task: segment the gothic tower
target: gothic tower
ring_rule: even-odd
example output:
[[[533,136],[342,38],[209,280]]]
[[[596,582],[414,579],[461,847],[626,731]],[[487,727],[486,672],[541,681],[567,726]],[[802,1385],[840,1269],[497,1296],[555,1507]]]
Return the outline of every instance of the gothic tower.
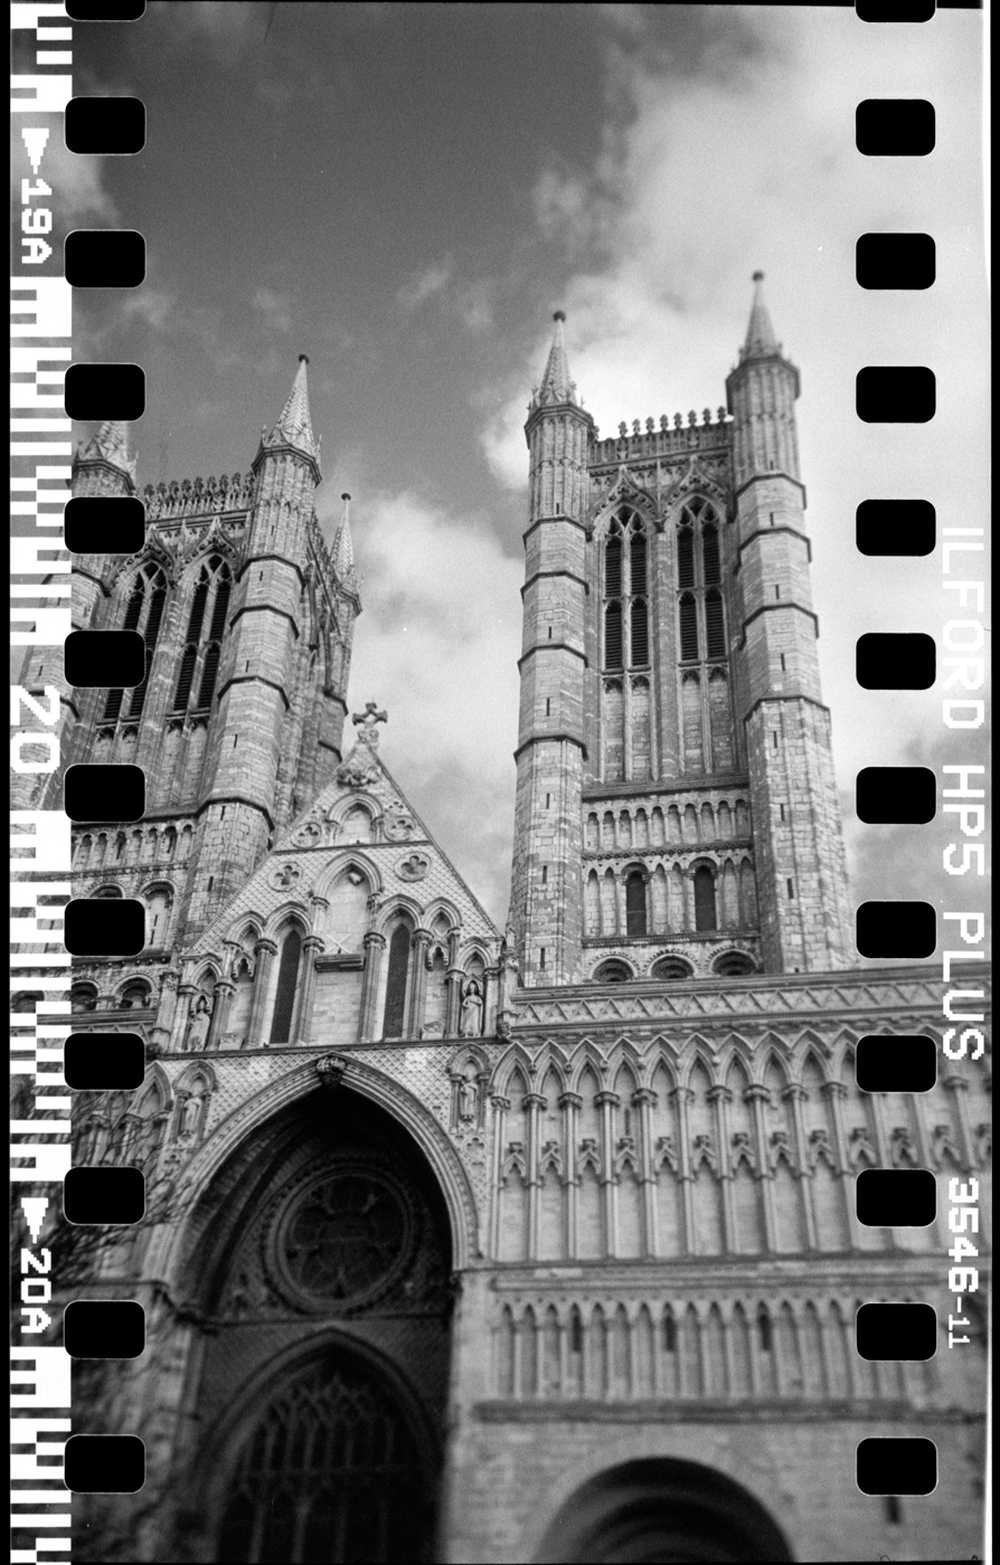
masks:
[[[554,340],[540,385],[533,395],[525,428],[530,455],[530,512],[524,539],[523,629],[515,817],[515,850],[512,889],[512,918],[519,933],[523,980],[527,983],[552,983],[576,973],[580,960],[581,918],[581,789],[587,756],[584,709],[586,558],[587,461],[595,430],[591,416],[582,409],[569,374],[563,338],[564,313],[556,312]]]
[[[527,531],[512,916],[524,985],[832,969],[851,960],[846,875],[830,748],[828,712],[821,704],[794,418],[799,372],[781,356],[755,274],[755,295],[746,342],[727,384],[731,418],[724,410],[620,426],[617,439],[601,439],[569,379],[559,313],[550,357],[526,424],[531,466],[530,520]]]
[[[822,704],[817,653],[818,621],[812,606],[810,580],[811,547],[805,531],[805,490],[800,478],[794,404],[799,394],[799,372],[781,353],[762,294],[763,273],[757,272],[751,317],[739,360],[726,381],[728,406],[733,418],[732,468],[736,563],[733,581],[740,654],[736,662],[737,717],[744,735],[750,784],[763,965],[770,971],[803,971],[849,965],[853,957],[845,861],[831,748],[829,710]]]
[[[162,962],[170,949],[188,941],[245,881],[280,829],[313,798],[339,765],[353,629],[360,605],[347,510],[330,549],[321,534],[313,500],[320,480],[319,446],[310,421],[306,357],[301,357],[291,390],[275,423],[263,432],[250,473],[148,486],[142,492],[147,525],[145,546],[136,557],[88,556],[74,558],[74,625],[78,628],[128,628],[140,632],[146,643],[146,678],[133,689],[74,691],[80,719],[63,743],[67,761],[135,762],[146,772],[146,812],[141,824],[108,829],[79,823],[74,833],[74,863],[82,895],[138,896],[148,904],[150,950]],[[74,464],[74,494],[134,494],[136,490],[124,425],[108,425],[82,447]]]

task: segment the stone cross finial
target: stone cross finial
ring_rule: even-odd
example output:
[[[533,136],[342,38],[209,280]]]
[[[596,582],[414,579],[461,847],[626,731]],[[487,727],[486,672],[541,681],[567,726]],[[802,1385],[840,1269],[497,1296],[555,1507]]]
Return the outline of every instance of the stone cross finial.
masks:
[[[376,750],[378,744],[377,724],[387,722],[387,711],[379,709],[374,701],[367,701],[364,712],[353,714],[352,720],[357,730],[357,739],[359,743],[363,743]]]

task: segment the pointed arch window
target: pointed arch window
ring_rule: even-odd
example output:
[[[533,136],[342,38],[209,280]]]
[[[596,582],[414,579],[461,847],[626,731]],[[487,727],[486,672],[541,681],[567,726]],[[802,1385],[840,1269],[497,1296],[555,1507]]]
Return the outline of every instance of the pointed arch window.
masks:
[[[626,900],[626,933],[629,938],[643,938],[647,933],[646,879],[642,871],[637,869],[627,875],[625,884]]]
[[[214,696],[223,639],[227,622],[231,583],[228,567],[223,566],[219,574],[208,635],[208,642],[205,652],[197,704],[198,710],[207,710],[211,705]]]
[[[140,568],[133,579],[127,600],[121,628],[137,632],[143,636],[145,651],[144,675],[140,683],[128,691],[121,688],[109,689],[101,720],[107,723],[116,722],[120,717],[128,696],[126,713],[129,718],[138,718],[142,713],[155,648],[161,625],[167,590],[166,578],[161,567],[151,560]]]
[[[695,928],[699,933],[717,930],[716,891],[714,871],[706,865],[701,865],[695,870],[693,879],[695,911]]]
[[[395,927],[389,941],[383,1036],[390,1038],[402,1037],[405,1029],[405,1014],[410,958],[411,930],[407,922],[400,922]]]
[[[685,662],[705,659],[720,660],[726,657],[725,615],[721,585],[722,581],[720,519],[712,504],[696,497],[683,510],[678,528],[678,570],[680,661]]]
[[[608,670],[648,665],[649,660],[648,593],[648,540],[642,519],[632,510],[624,508],[611,520],[605,548],[604,581],[605,615],[604,666]]]
[[[192,600],[178,673],[173,705],[174,714],[183,714],[189,709],[192,693],[196,689],[195,711],[204,712],[210,709],[214,696],[223,642],[227,626],[232,579],[229,567],[218,555],[212,555],[200,568]]]
[[[298,985],[298,977],[302,948],[302,938],[299,929],[294,925],[289,928],[282,941],[276,983],[275,996],[269,1040],[272,1044],[290,1042],[295,1001]]]
[[[731,771],[736,763],[736,728],[732,709],[727,662],[726,608],[722,583],[723,548],[722,519],[710,501],[696,495],[684,506],[678,523],[677,632],[684,761],[686,769],[697,773]],[[691,667],[696,664],[709,664],[703,671]]]
[[[425,1441],[421,1442],[407,1408],[374,1363],[341,1349],[313,1361],[277,1383],[246,1434],[226,1483],[219,1542],[212,1556],[239,1565],[273,1561],[387,1561],[428,1559],[427,1535],[433,1528]],[[349,1215],[339,1242],[342,1249],[359,1248],[358,1231],[372,1227],[370,1216],[349,1227]]]

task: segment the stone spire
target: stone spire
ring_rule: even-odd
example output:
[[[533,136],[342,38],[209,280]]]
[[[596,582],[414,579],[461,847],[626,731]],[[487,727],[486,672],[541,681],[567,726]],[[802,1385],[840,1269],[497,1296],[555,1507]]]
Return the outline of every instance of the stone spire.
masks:
[[[350,512],[351,494],[344,492],[341,497],[343,504],[342,518],[334,537],[332,553],[334,566],[338,578],[343,583],[351,579],[355,572],[355,561],[350,521]]]
[[[565,312],[560,309],[555,312],[553,318],[555,324],[553,338],[542,380],[532,399],[532,409],[539,406],[563,403],[576,403],[576,385],[570,378],[564,339]]]
[[[305,354],[300,354],[297,369],[292,386],[278,419],[270,431],[262,436],[261,449],[265,451],[279,447],[288,447],[308,457],[316,466],[318,472],[320,444],[312,429],[308,393],[307,368],[309,360]]]
[[[763,296],[764,273],[759,270],[753,273],[754,294],[745,342],[740,353],[740,362],[751,358],[766,357],[781,354],[781,345],[777,340],[768,309]]]
[[[82,446],[77,455],[77,460],[83,462],[101,461],[134,479],[136,463],[135,458],[129,454],[128,427],[127,421],[108,421],[103,422],[96,434],[91,436]]]

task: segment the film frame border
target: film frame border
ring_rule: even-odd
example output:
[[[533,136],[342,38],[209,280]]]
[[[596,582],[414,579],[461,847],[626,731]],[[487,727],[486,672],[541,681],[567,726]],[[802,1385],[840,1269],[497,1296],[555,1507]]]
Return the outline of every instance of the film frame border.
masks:
[[[63,260],[65,288],[95,286],[140,287],[145,271],[144,238],[134,230],[77,230],[66,236]],[[138,1492],[144,1478],[144,1457],[138,1437],[111,1433],[99,1436],[70,1436],[65,1449],[67,1484],[74,1492]],[[857,416],[866,422],[931,422],[935,411],[934,374],[927,366],[862,366],[857,373]],[[138,418],[144,404],[143,372],[138,366],[69,364],[64,370],[66,419],[48,421],[62,429],[71,417],[95,421],[105,417]],[[937,1479],[937,1454],[931,1441],[917,1437],[861,1441],[858,1448],[857,1488],[864,1494],[930,1493]],[[933,236],[922,234],[867,234],[859,236],[856,261],[858,286],[879,289],[929,288],[935,284],[936,262]],[[858,951],[863,956],[918,956],[931,954],[938,946],[937,919],[931,904],[867,903],[858,908]],[[901,110],[899,100],[884,99],[859,104],[856,131],[858,152],[871,156],[926,156],[933,150],[934,106],[921,101]],[[934,683],[934,639],[919,630],[904,638],[909,645],[886,648],[885,638],[874,632],[859,640],[857,668],[858,684],[865,688],[925,689]],[[879,768],[883,775],[877,779],[858,774],[858,818],[882,824],[923,823],[930,820],[927,779],[918,775],[923,768]],[[141,149],[136,132],[136,99],[102,100],[87,124],[87,99],[63,102],[67,129],[74,123],[75,149],[133,153]],[[132,554],[142,545],[136,508],[141,502],[122,499],[101,501],[102,510],[116,506],[119,514],[113,522],[84,515],[79,499],[69,503],[78,510],[72,518],[67,514],[67,543],[82,535],[72,530],[89,525],[87,552]],[[124,927],[143,911],[141,902],[116,908],[66,910],[67,952],[71,955],[85,950],[72,936],[73,923],[97,911],[103,920],[104,945],[91,945],[86,954],[111,956],[125,953],[136,936]],[[927,21],[934,15],[934,0],[911,0],[893,5],[875,0],[856,0],[858,17],[874,25]],[[100,678],[100,648],[86,646],[68,634],[65,639],[66,679],[73,686],[108,683]],[[856,1345],[891,1347],[891,1333],[861,1322],[875,1320],[875,1312],[909,1311],[911,1318],[929,1307],[874,1300],[859,1310]],[[64,10],[70,21],[137,20],[144,10],[144,4],[68,2]],[[858,508],[858,547],[874,538],[872,510],[862,519],[863,508],[911,506],[926,510],[930,502],[872,498]],[[918,550],[886,546],[884,511],[880,547],[864,548],[864,552],[881,554],[928,553],[935,547],[933,507],[929,509],[930,542],[926,542],[927,520],[924,516],[925,547]],[[70,29],[52,25],[40,14],[36,28],[39,45],[65,42]],[[879,1222],[884,1223],[887,1210],[897,1218],[913,1217],[913,1206],[904,1197],[886,1197]],[[121,1488],[96,1490],[90,1486],[107,1474],[109,1458],[122,1464]],[[38,67],[43,80],[48,67],[67,62],[69,51],[38,48]],[[35,377],[41,385],[40,360],[66,360],[65,333],[59,332],[56,347],[39,351]],[[102,123],[106,137],[118,116],[121,130],[120,145],[94,147],[95,126]],[[51,117],[55,98],[39,90],[39,115]],[[892,920],[892,949],[879,944],[878,930]],[[923,1487],[903,1487],[901,1476],[912,1465]],[[69,324],[69,301],[63,292],[57,324]],[[38,152],[37,167],[27,136],[22,136],[37,178],[43,152]],[[858,1192],[858,1217],[865,1222],[863,1210],[873,1210]],[[86,635],[121,638],[135,633],[106,631]],[[917,1328],[896,1324],[909,1344]],[[50,1553],[58,1551],[58,1540],[49,1534],[45,1540]],[[121,1193],[135,1169],[103,1171],[124,1174]],[[60,13],[61,6],[38,6],[39,13]],[[32,1403],[32,1393],[14,1396],[15,1403]],[[50,274],[38,273],[38,282],[59,282]],[[68,1402],[52,1399],[45,1407],[66,1407]],[[892,1358],[900,1354],[887,1352],[863,1356]],[[38,321],[48,320],[39,298]],[[30,1370],[14,1377],[30,1384]],[[875,814],[862,812],[876,798]],[[43,1373],[37,1357],[34,1370],[40,1381]],[[35,434],[41,430],[44,421],[33,420]],[[106,535],[97,531],[95,541],[95,525],[108,527]],[[41,395],[35,405],[56,400]],[[887,1090],[865,1086],[858,1075],[861,1090]],[[62,1383],[62,1371],[48,1380]],[[976,795],[971,787],[959,796]],[[115,657],[123,656],[123,648],[115,648]],[[25,105],[12,103],[15,113]],[[38,1354],[64,1350],[34,1350]],[[26,336],[44,335],[36,329]],[[926,1324],[920,1328],[927,1342]],[[43,1050],[36,1055],[41,1066]],[[59,290],[50,290],[52,301]]]

